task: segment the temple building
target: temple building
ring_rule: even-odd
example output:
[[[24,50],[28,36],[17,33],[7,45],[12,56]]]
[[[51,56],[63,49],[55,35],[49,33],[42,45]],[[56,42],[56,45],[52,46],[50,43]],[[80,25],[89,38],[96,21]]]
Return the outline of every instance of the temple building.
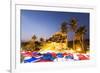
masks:
[[[43,48],[39,51],[43,52],[41,51],[52,52],[64,52],[64,50],[67,50],[68,46],[67,40],[68,42],[67,37],[67,33],[64,33],[60,31],[55,33],[48,39],[47,40],[44,44],[45,45],[41,47]]]

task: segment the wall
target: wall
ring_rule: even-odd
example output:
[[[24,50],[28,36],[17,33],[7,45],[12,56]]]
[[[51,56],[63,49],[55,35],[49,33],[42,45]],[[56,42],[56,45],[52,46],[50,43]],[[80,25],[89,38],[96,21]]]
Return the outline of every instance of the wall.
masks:
[[[1,24],[0,29],[0,73],[8,73],[10,65],[9,62],[10,64],[10,1],[8,0],[1,0],[0,3],[0,26]],[[95,39],[96,43],[96,47],[95,47],[97,50],[97,67],[85,68],[72,68],[71,70],[71,68],[61,71],[55,71],[45,72],[48,73],[55,73],[53,72],[60,73],[69,73],[67,72],[72,73],[81,73],[79,72],[84,73],[99,73],[100,65],[100,57],[99,59],[100,52],[99,54],[100,48],[99,44],[100,42],[100,32],[99,34],[100,28],[100,23],[99,21],[100,17],[99,19],[100,15],[100,9],[99,11],[100,7],[99,0],[35,0],[33,1],[42,2],[40,1],[44,2],[42,1],[47,2],[53,2],[51,1],[58,2],[62,2],[72,4],[78,4],[82,5],[80,4],[90,5],[94,5],[96,8],[96,12],[95,16],[96,14],[95,24],[94,24],[96,27],[95,31],[96,31],[94,36],[96,37]]]

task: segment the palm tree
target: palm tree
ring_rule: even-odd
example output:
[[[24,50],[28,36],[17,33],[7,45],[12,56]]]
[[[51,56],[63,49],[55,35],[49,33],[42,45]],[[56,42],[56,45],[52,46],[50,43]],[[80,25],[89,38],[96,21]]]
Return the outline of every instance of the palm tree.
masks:
[[[68,36],[67,35],[68,31],[69,31],[67,22],[64,21],[61,25],[60,30],[63,34],[63,36],[61,36],[61,42],[66,42],[66,46],[68,46],[68,41],[64,41],[67,40],[68,40]]]
[[[61,25],[60,29],[62,33],[67,33],[68,31],[67,22],[64,21]]]
[[[80,41],[83,52],[85,52],[84,43],[84,36],[87,31],[85,26],[80,26],[75,33],[78,38],[79,42]]]
[[[72,18],[70,21],[71,30],[72,30],[74,34],[73,39],[73,49],[75,49],[75,33],[77,29],[77,24],[78,26],[77,19],[76,18]]]

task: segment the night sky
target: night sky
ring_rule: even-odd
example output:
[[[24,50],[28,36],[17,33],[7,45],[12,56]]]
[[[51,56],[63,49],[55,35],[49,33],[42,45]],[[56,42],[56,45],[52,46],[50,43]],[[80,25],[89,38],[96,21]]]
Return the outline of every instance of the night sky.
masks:
[[[30,39],[31,39],[32,35],[36,34],[35,35],[39,38],[41,37],[48,38],[53,34],[58,31],[59,31],[60,27],[62,22],[65,21],[68,23],[69,23],[70,19],[74,17],[77,18],[78,22],[78,26],[85,25],[87,30],[86,36],[84,37],[89,38],[89,13],[85,13],[79,12],[81,13],[77,12],[62,12],[48,11],[44,11],[28,10],[21,10],[21,40],[26,41]],[[72,40],[73,36],[73,34],[74,33],[70,32],[68,34],[68,40]]]

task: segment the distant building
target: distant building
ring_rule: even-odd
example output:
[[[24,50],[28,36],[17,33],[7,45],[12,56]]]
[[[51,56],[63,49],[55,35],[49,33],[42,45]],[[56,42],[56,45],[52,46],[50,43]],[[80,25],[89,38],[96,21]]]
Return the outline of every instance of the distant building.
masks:
[[[62,51],[67,50],[68,47],[67,40],[68,42],[67,37],[67,33],[63,33],[59,31],[59,32],[54,33],[48,40],[44,45],[44,46],[41,47],[43,48],[39,51],[47,51],[45,50],[49,51],[52,50],[50,51],[57,52],[64,52]]]

